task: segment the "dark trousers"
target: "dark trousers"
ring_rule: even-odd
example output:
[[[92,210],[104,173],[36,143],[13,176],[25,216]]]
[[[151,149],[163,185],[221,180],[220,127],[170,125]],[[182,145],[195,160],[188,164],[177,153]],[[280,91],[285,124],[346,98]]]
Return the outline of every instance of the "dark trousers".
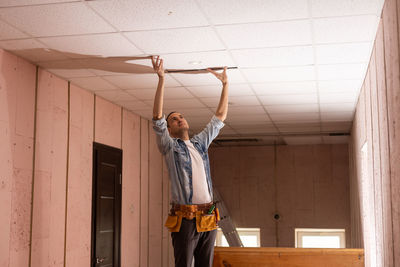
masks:
[[[191,267],[192,261],[194,256],[195,262],[195,267],[212,267],[213,261],[214,246],[217,230],[210,231],[206,232],[197,232],[196,225],[196,219],[189,220],[185,219],[182,219],[181,227],[179,232],[175,232],[171,233],[172,243],[174,248],[175,266],[178,267]]]

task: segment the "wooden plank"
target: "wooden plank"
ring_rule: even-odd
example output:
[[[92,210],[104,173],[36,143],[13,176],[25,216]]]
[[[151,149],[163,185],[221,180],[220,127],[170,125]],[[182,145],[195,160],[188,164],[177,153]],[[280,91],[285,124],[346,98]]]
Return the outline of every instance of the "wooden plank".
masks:
[[[31,266],[63,266],[64,260],[65,207],[66,191],[66,181],[68,122],[68,87],[67,82],[58,78],[44,70],[39,70],[38,83],[36,139],[35,164],[35,177],[33,201],[32,244],[32,251]]]
[[[0,156],[0,209],[3,213],[0,220],[1,229],[0,234],[0,266],[25,266],[29,265],[31,210],[32,182],[34,121],[36,68],[31,64],[11,54],[0,49],[0,92],[0,145],[1,149]]]
[[[92,199],[93,132],[94,118],[94,95],[89,92],[71,84],[70,87],[70,121],[69,144],[68,182],[67,209],[66,238],[66,266],[90,266],[91,231]]]
[[[96,96],[95,105],[95,142],[118,148],[121,148],[121,107],[118,106],[100,97]]]
[[[242,267],[250,267],[254,266],[263,267],[286,267],[290,266],[295,267],[312,267],[316,266],[337,267],[364,267],[364,253],[362,249],[312,249],[290,248],[229,248],[215,247],[213,267],[225,267],[229,266]]]
[[[126,266],[139,267],[140,240],[139,235],[140,227],[140,117],[124,109],[123,112],[122,137],[123,160],[122,187],[122,215],[121,238],[121,266]]]
[[[162,219],[162,171],[162,156],[158,149],[156,142],[156,135],[150,126],[149,129],[149,197],[149,203],[148,207],[149,211],[149,258],[148,267],[158,267],[162,266],[162,226],[163,228]]]
[[[148,205],[149,201],[148,197],[149,183],[149,175],[148,177],[149,169],[149,122],[145,119],[141,118],[141,125],[140,129],[141,133],[140,146],[141,146],[140,153],[140,266],[148,266],[149,236],[149,222],[148,218],[149,214]]]
[[[383,209],[382,207],[383,217],[383,238],[384,266],[393,267],[393,251],[392,228],[391,202],[390,173],[389,143],[388,128],[387,105],[387,98],[386,91],[384,47],[383,24],[381,20],[377,33],[375,44],[376,55],[377,83],[379,119],[378,117],[379,123],[378,127],[380,130],[380,145],[381,172],[382,182],[382,201]]]

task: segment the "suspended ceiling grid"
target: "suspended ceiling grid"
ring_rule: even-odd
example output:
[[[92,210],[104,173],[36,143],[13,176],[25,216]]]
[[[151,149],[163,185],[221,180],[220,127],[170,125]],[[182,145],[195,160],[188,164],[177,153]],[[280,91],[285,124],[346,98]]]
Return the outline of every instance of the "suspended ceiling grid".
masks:
[[[151,66],[150,60],[128,60],[133,56],[161,55],[165,62],[165,68],[176,69],[188,69],[227,65],[238,68],[228,72],[230,83],[229,113],[221,138],[243,138],[258,137],[266,142],[279,140],[289,144],[343,143],[347,141],[347,136],[327,136],[328,133],[349,133],[359,92],[368,64],[383,4],[383,0],[219,0],[171,0],[155,1],[119,0],[75,1],[53,0],[1,0],[0,5],[0,47],[24,58],[96,94],[122,106],[148,119],[152,117],[152,104],[158,77],[151,73],[142,74],[130,73],[127,67],[131,63]],[[166,74],[165,113],[176,109],[186,116],[193,132],[201,130],[208,121],[217,107],[221,89],[220,82],[210,74]],[[99,59],[100,65],[86,66],[76,65],[76,59]]]

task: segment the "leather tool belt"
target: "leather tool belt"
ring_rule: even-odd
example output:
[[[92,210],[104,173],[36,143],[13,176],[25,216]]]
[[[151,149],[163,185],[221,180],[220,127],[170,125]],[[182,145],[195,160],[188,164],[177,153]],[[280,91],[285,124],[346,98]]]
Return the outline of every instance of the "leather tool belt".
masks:
[[[205,203],[207,204],[187,205],[172,204],[171,211],[166,221],[165,225],[169,230],[171,232],[179,232],[181,224],[183,218],[190,220],[196,218],[196,227],[198,232],[202,232],[209,231],[213,230],[217,228],[217,224],[220,219],[218,209],[216,208],[214,203]]]

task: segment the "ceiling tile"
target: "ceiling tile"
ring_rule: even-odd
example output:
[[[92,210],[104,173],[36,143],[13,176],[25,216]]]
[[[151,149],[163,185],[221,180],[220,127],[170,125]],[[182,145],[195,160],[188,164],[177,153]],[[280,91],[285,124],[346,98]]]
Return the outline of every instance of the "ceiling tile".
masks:
[[[18,39],[22,38],[26,38],[30,37],[17,29],[0,20],[0,27],[1,31],[0,40]]]
[[[314,104],[318,103],[318,99],[316,94],[308,94],[304,95],[277,95],[263,96],[259,96],[259,98],[263,105],[282,105],[303,104]]]
[[[321,144],[323,143],[322,138],[321,136],[292,136],[288,137],[284,137],[285,142],[289,145],[306,145],[317,144]]]
[[[355,104],[354,102],[352,103],[339,103],[334,104],[322,103],[320,105],[320,111],[324,113],[337,112],[354,112],[355,110]]]
[[[368,66],[365,64],[338,64],[334,65],[319,65],[317,68],[318,78],[321,80],[344,80],[348,79],[349,80],[356,79],[363,80]]]
[[[68,80],[72,78],[89,77],[94,77],[94,74],[89,71],[85,69],[49,69],[42,65],[44,64],[40,62],[39,66],[43,67],[47,70],[52,73],[60,77],[64,78]]]
[[[228,111],[228,117],[234,115],[250,115],[248,116],[259,114],[266,114],[266,113],[263,107],[258,105],[244,106],[236,106],[232,105],[234,106],[229,106]]]
[[[318,17],[341,16],[355,15],[366,14],[372,14],[379,15],[378,8],[376,0],[337,0],[333,1],[329,0],[311,0],[311,10],[313,17]]]
[[[45,46],[39,42],[34,39],[21,39],[19,40],[0,41],[0,47],[24,58],[32,62],[36,63],[40,61],[44,61],[63,60],[67,59],[67,57],[61,53],[50,49],[45,48]]]
[[[184,109],[179,109],[179,112],[183,114],[185,118],[186,117],[199,116],[203,116],[208,118],[208,120],[210,120],[214,114],[209,108],[182,108]]]
[[[303,66],[301,67],[288,67],[264,68],[244,69],[241,70],[251,83],[274,82],[300,81],[310,81],[315,80],[314,66]]]
[[[220,50],[224,49],[224,47],[211,27],[201,27],[199,28],[186,28],[165,30],[149,31],[144,31],[124,33],[137,47],[149,54],[178,53],[193,52],[201,51]]]
[[[345,144],[349,143],[349,136],[322,136],[324,145],[325,144]]]
[[[145,109],[141,109],[137,110],[136,109],[132,109],[125,107],[125,108],[129,110],[135,114],[136,114],[146,119],[151,120],[153,115],[152,114],[152,108]]]
[[[236,61],[241,68],[269,67],[284,66],[291,66],[310,65],[314,64],[314,58],[312,46],[296,46],[294,47],[264,48],[258,49],[250,49],[232,50],[231,52]]]
[[[20,7],[0,9],[0,15],[2,19],[19,29],[30,34],[35,37],[53,36],[96,33],[107,32],[114,32],[115,30],[105,21],[89,8],[82,2],[74,2],[76,3],[71,3],[44,5],[40,5]]]
[[[209,24],[193,0],[180,1],[180,0],[146,1],[140,0],[121,0],[117,1],[92,1],[88,4],[97,11],[104,18],[121,31],[149,30],[154,29],[176,28],[184,26],[187,27],[204,26]]]
[[[131,95],[135,96],[137,99],[142,100],[150,100],[154,99],[156,90],[155,88],[151,88],[147,89],[139,89],[127,90],[125,91]]]
[[[95,94],[104,98],[112,102],[125,101],[137,101],[137,99],[133,96],[120,89],[114,89],[116,90],[97,91],[96,90]]]
[[[315,122],[313,123],[295,123],[297,124],[289,123],[284,123],[276,124],[280,132],[288,134],[289,133],[319,133],[320,131],[320,124],[319,122]]]
[[[152,116],[152,106],[147,105],[147,104],[142,101],[134,100],[124,101],[126,100],[119,100],[121,101],[116,101],[117,104],[128,109],[133,111],[137,111],[143,114],[149,114],[151,118]],[[144,117],[148,118],[147,116]]]
[[[157,88],[158,80],[157,75],[153,74],[133,74],[131,75],[125,75],[103,76],[104,79],[110,82],[120,88],[128,90],[131,89],[148,89],[148,88],[152,89]],[[165,75],[165,87],[176,87],[181,86],[175,80],[168,75]]]
[[[360,42],[373,41],[374,39],[377,28],[379,22],[379,18],[374,15],[364,15],[362,16],[343,17],[337,18],[329,18],[315,19],[313,20],[315,39],[315,43],[333,43],[356,42]]]
[[[253,134],[274,134],[278,132],[274,126],[271,126],[267,128],[259,128],[247,129],[249,128],[237,129],[235,127],[235,129],[237,133],[246,135]]]
[[[198,100],[194,98],[189,98],[191,99],[165,99],[164,102],[164,110],[170,112],[164,112],[167,113],[181,109],[198,108],[205,108],[205,106]],[[151,106],[153,106],[153,100],[146,100],[145,103]]]
[[[142,54],[136,47],[118,33],[112,33],[108,34],[85,35],[75,36],[56,37],[42,38],[37,39],[54,49],[67,53],[70,58],[100,57],[125,56],[130,56]]]
[[[229,98],[229,107],[234,106],[234,107],[239,106],[249,106],[253,105],[257,106],[261,104],[259,103],[258,99],[254,96],[232,96],[230,97]],[[199,99],[209,107],[214,108],[218,106],[220,99],[219,97],[213,97],[211,98],[201,98]]]
[[[321,120],[325,122],[330,121],[352,121],[354,116],[354,112],[332,112],[328,113],[321,113]]]
[[[164,89],[164,99],[174,99],[185,98],[189,98],[193,97],[191,93],[186,90],[186,88],[182,87],[169,87]],[[151,88],[147,89],[139,89],[127,90],[128,93],[132,95],[141,100],[154,100],[155,95],[156,91],[156,88]]]
[[[236,131],[231,128],[227,126],[224,126],[220,131],[219,137],[223,136],[226,135],[224,136],[231,135],[236,135],[237,133]]]
[[[317,104],[306,104],[302,105],[277,105],[265,106],[266,109],[269,114],[275,114],[280,113],[278,114],[290,113],[294,113],[298,112],[303,113],[314,113],[319,112],[319,105]]]
[[[259,22],[283,20],[288,20],[299,19],[308,17],[308,6],[306,0],[282,0],[278,1],[274,0],[254,0],[249,2],[238,0],[233,1],[229,0],[217,1],[209,0],[203,1],[204,0],[198,2],[202,8],[210,19],[214,24],[227,24],[240,23]]]
[[[0,7],[9,7],[24,6],[31,5],[48,4],[52,4],[66,2],[78,2],[82,0],[1,0],[0,5]]]
[[[213,85],[217,85],[221,86],[220,88],[222,88],[221,84],[220,80],[219,80],[214,76],[210,73],[199,74],[181,73],[176,73],[172,74],[169,74],[172,76],[177,80],[184,86],[192,86]],[[244,83],[245,81],[242,75],[239,70],[235,69],[231,69],[227,71],[227,74],[228,78],[230,85],[231,85],[235,83]]]
[[[356,80],[341,80],[323,81],[319,81],[318,84],[319,92],[322,93],[339,93],[354,92],[358,93],[361,87],[363,81],[362,79],[358,79]]]
[[[368,63],[370,58],[372,45],[370,42],[362,42],[364,43],[341,44],[320,45],[316,46],[316,56],[317,64],[329,64],[352,63],[358,63],[363,62]]]
[[[274,95],[295,94],[313,94],[317,93],[317,86],[315,81],[310,81],[298,82],[280,82],[258,83],[253,83],[252,86],[257,95]]]
[[[298,20],[294,21],[274,22],[266,23],[244,24],[236,25],[216,26],[217,30],[224,42],[230,49],[251,48],[271,47],[282,46],[309,45],[312,43],[310,25],[308,20]]]
[[[202,69],[211,67],[234,66],[236,65],[231,58],[227,51],[210,51],[206,52],[200,52],[177,54],[166,54],[161,56],[164,60],[164,68],[169,69]]]
[[[319,99],[321,104],[330,103],[355,103],[358,97],[358,95],[352,92],[348,93],[344,93],[326,94],[321,94],[319,95]]]
[[[255,128],[254,127],[260,128],[260,126],[254,126],[256,125],[260,125],[261,123],[265,125],[267,125],[265,124],[271,125],[269,117],[265,114],[241,115],[243,114],[235,115],[229,114],[226,119],[226,122],[233,126],[234,125],[236,125],[236,128],[240,128],[239,124],[240,125],[246,125],[246,128],[249,128],[248,123],[255,124],[251,127]]]
[[[319,113],[302,113],[296,112],[298,113],[279,114],[270,114],[271,119],[275,122],[276,121],[277,122],[300,121],[319,121]]]
[[[105,90],[109,90],[116,89],[116,87],[105,80],[99,77],[80,77],[76,78],[72,78],[70,79],[71,83],[75,84],[85,89],[91,90],[92,91]]]

